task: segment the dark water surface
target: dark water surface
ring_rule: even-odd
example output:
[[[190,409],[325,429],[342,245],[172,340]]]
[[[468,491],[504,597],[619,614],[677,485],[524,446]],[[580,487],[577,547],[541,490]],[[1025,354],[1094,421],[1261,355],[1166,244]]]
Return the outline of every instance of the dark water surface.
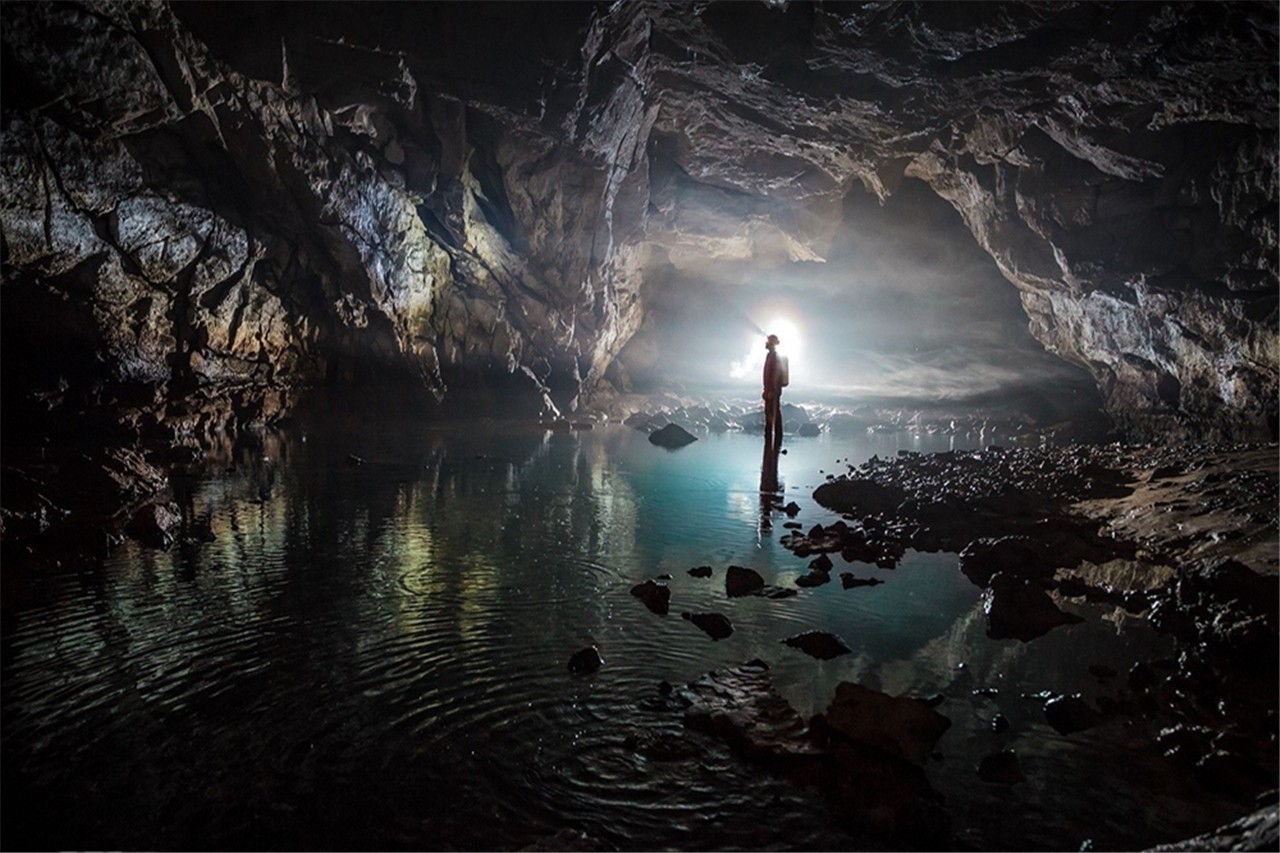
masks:
[[[1046,726],[1038,704],[1018,694],[1045,689],[1114,695],[1116,689],[1088,675],[1090,662],[1118,668],[1171,651],[1161,639],[1096,607],[1076,608],[1088,619],[1028,644],[987,640],[977,590],[958,572],[956,555],[910,553],[894,572],[859,563],[835,568],[886,580],[881,586],[844,591],[838,581],[785,600],[725,598],[722,574],[731,562],[753,567],[779,586],[791,586],[807,565],[778,545],[784,515],[763,530],[760,509],[760,438],[738,434],[707,437],[675,453],[624,427],[569,434],[480,424],[446,428],[369,420],[263,436],[235,448],[227,471],[177,484],[178,497],[194,516],[208,516],[216,540],[161,552],[128,543],[101,566],[6,580],[3,626],[4,847],[512,849],[571,827],[618,848],[870,848],[887,844],[845,830],[819,794],[738,759],[714,738],[691,733],[698,755],[664,761],[644,757],[626,742],[629,734],[681,730],[679,718],[653,704],[658,682],[684,683],[712,669],[762,657],[782,692],[805,717],[824,708],[840,680],[853,680],[897,694],[947,694],[940,710],[954,721],[928,771],[965,843],[995,847],[1076,849],[1088,838],[1100,847],[1137,846],[1202,831],[1237,812],[1170,774],[1140,724],[1117,721],[1066,739]],[[790,440],[778,472],[805,525],[835,520],[808,497],[825,475],[873,455],[964,446],[952,438],[902,435]],[[821,663],[779,643],[810,627],[839,633],[854,653]],[[974,767],[983,754],[1015,748],[1029,781],[1011,788],[979,782]],[[628,592],[633,583],[670,571],[671,614],[655,616]],[[720,612],[732,619],[736,633],[716,643],[677,615],[683,610]],[[594,641],[607,663],[594,677],[571,676],[564,665],[572,652]],[[991,733],[988,719],[999,710],[1013,723],[1006,734]],[[688,568],[713,565],[713,579],[691,579]]]

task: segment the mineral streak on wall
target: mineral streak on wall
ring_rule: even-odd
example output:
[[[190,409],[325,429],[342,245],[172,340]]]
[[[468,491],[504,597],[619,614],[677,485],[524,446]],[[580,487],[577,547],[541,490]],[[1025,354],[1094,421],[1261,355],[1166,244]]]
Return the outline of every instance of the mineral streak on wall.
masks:
[[[319,383],[405,382],[446,403],[563,411],[627,385],[627,344],[644,319],[647,268],[695,257],[821,259],[855,181],[883,198],[917,179],[952,204],[1020,296],[1036,339],[1096,377],[1110,415],[1133,434],[1236,438],[1275,436],[1277,403],[1277,18],[1274,4],[938,4],[845,7],[640,3],[615,4],[4,4],[2,176],[4,399],[7,413],[87,411],[127,434],[269,420],[288,409],[294,388]]]

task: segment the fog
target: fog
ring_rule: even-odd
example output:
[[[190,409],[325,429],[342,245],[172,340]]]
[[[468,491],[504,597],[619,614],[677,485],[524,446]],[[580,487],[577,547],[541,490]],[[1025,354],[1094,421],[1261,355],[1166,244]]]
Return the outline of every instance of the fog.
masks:
[[[760,264],[717,261],[671,271],[672,281],[658,287],[651,303],[652,316],[637,345],[646,348],[655,370],[636,378],[652,388],[694,394],[749,394],[759,387],[766,333],[778,334],[791,365],[791,398],[828,401],[895,400],[905,403],[986,399],[1038,389],[1094,396],[1092,380],[1084,370],[1050,355],[1031,336],[1015,288],[1001,276],[993,260],[979,247],[955,211],[921,182],[909,181],[882,206],[875,197],[856,188],[845,200],[844,217],[825,263]]]

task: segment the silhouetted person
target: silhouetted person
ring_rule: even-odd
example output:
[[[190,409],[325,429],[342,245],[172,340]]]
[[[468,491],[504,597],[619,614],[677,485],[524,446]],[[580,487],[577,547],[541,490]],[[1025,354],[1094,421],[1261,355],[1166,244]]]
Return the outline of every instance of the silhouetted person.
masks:
[[[767,337],[766,346],[768,353],[765,360],[763,372],[763,394],[765,417],[765,445],[780,445],[782,440],[783,424],[780,401],[782,389],[785,383],[783,359],[776,351],[780,339],[772,334]]]

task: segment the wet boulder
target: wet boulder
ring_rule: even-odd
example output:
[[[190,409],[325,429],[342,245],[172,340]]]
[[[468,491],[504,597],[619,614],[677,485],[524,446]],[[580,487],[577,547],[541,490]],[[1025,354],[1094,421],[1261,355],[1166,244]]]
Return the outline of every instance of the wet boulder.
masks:
[[[986,586],[993,575],[998,573],[1025,578],[1047,578],[1054,574],[1054,565],[1039,542],[1027,536],[1009,536],[1000,538],[981,538],[970,543],[960,552],[960,569],[975,585]]]
[[[813,657],[823,660],[828,660],[847,653],[851,651],[839,637],[828,632],[814,631],[808,631],[783,639],[783,643],[791,647],[796,648]]]
[[[696,578],[708,578],[712,576],[713,572],[712,568],[709,566],[698,566],[688,570],[689,575]]]
[[[839,478],[823,484],[814,491],[813,497],[821,505],[836,512],[869,515],[892,512],[906,497],[906,492],[898,486],[881,484],[871,480],[855,478]]]
[[[795,582],[797,586],[807,588],[819,586],[828,583],[830,579],[829,573],[814,569],[805,574],[797,578]]]
[[[596,646],[592,645],[575,652],[570,658],[567,667],[569,671],[578,674],[594,673],[601,667],[603,661]]]
[[[821,553],[809,563],[809,567],[824,572],[829,572],[833,567],[832,559],[825,553]]]
[[[181,524],[181,513],[175,503],[148,503],[137,510],[126,525],[125,532],[132,538],[149,546],[159,548],[168,548],[175,540]]]
[[[640,599],[650,611],[663,616],[669,611],[670,591],[668,586],[652,580],[647,580],[632,587],[630,593]]]
[[[993,639],[1016,639],[1026,642],[1041,636],[1057,627],[1082,621],[1079,616],[1061,611],[1046,592],[1034,582],[1003,573],[998,573],[990,579],[989,585],[982,595],[983,609],[987,619],[987,635]]]
[[[1047,722],[1061,734],[1068,735],[1094,727],[1103,721],[1103,715],[1091,707],[1079,695],[1061,695],[1048,699],[1043,708]]]
[[[729,619],[721,614],[713,613],[693,613],[685,612],[681,614],[682,618],[691,622],[714,640],[725,639],[733,633],[733,628]]]
[[[764,585],[763,577],[753,569],[732,565],[727,568],[725,579],[726,594],[730,597],[740,597],[753,594],[763,589]]]
[[[833,701],[823,715],[824,727],[851,742],[878,750],[918,765],[923,763],[933,750],[938,740],[950,727],[952,721],[930,708],[920,699],[893,696],[852,682],[838,684]]]
[[[653,444],[668,449],[677,449],[694,442],[698,439],[679,425],[671,423],[649,434],[648,440]]]
[[[731,747],[750,758],[776,763],[818,758],[821,753],[810,737],[807,724],[773,686],[767,664],[757,659],[725,671],[712,671],[678,692],[686,707],[684,718],[687,727],[723,736]]]

